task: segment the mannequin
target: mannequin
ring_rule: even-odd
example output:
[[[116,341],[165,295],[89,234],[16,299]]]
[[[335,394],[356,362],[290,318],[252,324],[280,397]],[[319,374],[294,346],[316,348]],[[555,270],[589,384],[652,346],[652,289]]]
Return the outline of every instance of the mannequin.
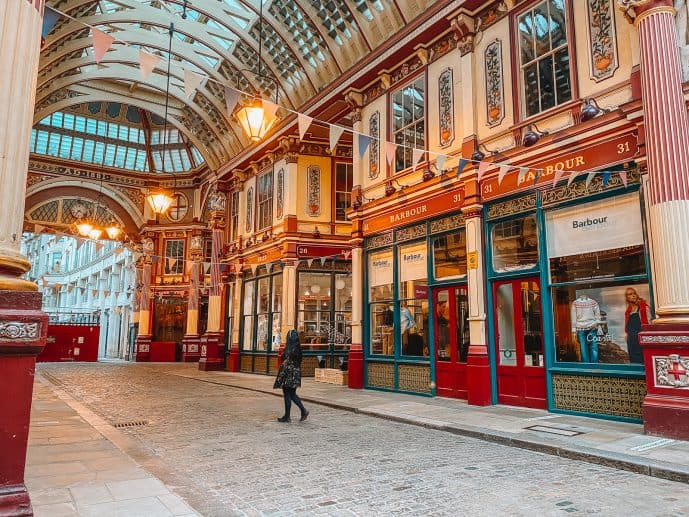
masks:
[[[598,362],[598,350],[597,327],[600,322],[600,308],[598,302],[587,295],[582,293],[572,304],[571,309],[572,332],[576,335],[579,343],[581,355],[581,362]]]

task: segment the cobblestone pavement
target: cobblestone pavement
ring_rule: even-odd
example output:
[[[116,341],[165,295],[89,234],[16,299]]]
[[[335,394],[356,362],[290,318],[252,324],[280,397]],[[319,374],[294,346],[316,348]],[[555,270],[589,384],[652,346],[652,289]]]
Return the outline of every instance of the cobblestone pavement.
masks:
[[[151,473],[169,485],[200,513],[210,516],[249,515],[549,515],[582,514],[653,516],[689,515],[689,485],[509,447],[311,404],[309,420],[282,425],[275,420],[281,413],[281,398],[167,374],[165,368],[131,364],[40,364],[37,370],[112,424],[146,420],[149,424],[123,429],[166,466]]]

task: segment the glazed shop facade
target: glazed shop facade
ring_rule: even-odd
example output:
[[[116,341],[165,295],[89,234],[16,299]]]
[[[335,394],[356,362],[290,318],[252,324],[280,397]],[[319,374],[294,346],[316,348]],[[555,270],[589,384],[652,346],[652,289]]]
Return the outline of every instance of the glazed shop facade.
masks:
[[[366,387],[466,399],[472,390],[489,391],[490,402],[638,421],[645,389],[643,363],[637,336],[641,324],[651,321],[652,295],[644,221],[644,192],[639,171],[631,159],[617,165],[605,164],[610,148],[615,156],[619,139],[630,148],[621,158],[632,158],[637,149],[636,136],[631,134],[580,150],[565,159],[586,156],[586,163],[602,165],[595,175],[582,174],[573,180],[554,181],[552,173],[538,178],[512,173],[499,182],[495,176],[481,181],[482,257],[467,244],[464,187],[449,190],[440,183],[420,200],[407,202],[404,207],[364,219],[365,307],[364,313],[365,383]],[[485,340],[491,378],[470,375],[469,346]],[[483,300],[486,336],[470,335],[469,297]],[[467,279],[470,270],[483,268],[483,292],[470,292]],[[538,164],[547,172],[548,163]]]

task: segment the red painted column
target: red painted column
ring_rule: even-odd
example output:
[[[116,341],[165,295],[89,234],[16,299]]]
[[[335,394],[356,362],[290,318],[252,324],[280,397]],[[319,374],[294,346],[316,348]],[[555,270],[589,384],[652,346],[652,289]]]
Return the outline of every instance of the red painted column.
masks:
[[[634,25],[638,28],[647,157],[650,187],[648,219],[652,258],[652,272],[657,319],[643,328],[640,338],[644,353],[648,393],[643,402],[644,427],[647,433],[689,440],[689,379],[683,369],[689,366],[689,283],[686,271],[689,258],[689,121],[682,91],[681,71],[674,14],[671,0],[619,0],[620,5],[634,18]]]
[[[29,153],[29,144],[33,118],[40,45],[43,4],[42,0],[3,0],[0,4],[0,98],[0,179],[2,203],[0,203],[0,516],[27,516],[33,514],[29,495],[24,484],[24,477],[36,356],[45,344],[47,332],[47,317],[41,310],[41,296],[35,284],[20,277],[32,266],[20,253]]]
[[[225,196],[222,192],[216,191],[209,197],[209,206],[211,210],[212,238],[211,267],[211,282],[209,298],[207,331],[201,338],[201,352],[198,366],[199,370],[207,371],[212,370],[223,370],[225,363],[223,355],[224,349],[223,336],[221,324],[222,318],[222,295],[223,291],[222,278],[220,271],[220,261],[223,251],[225,216]]]
[[[144,262],[142,274],[141,300],[140,305],[138,334],[136,340],[136,346],[135,361],[140,362],[146,362],[150,361],[150,348],[152,339],[151,330],[151,292],[152,258],[148,254],[144,256]],[[153,246],[152,241],[144,243],[145,249],[152,250]]]

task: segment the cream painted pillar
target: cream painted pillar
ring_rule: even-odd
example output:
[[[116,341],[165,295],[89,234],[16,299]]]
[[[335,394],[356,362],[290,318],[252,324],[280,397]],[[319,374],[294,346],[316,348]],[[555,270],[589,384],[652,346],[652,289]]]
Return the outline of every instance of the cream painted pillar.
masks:
[[[348,361],[348,384],[350,388],[360,389],[364,387],[364,376],[363,323],[364,318],[363,316],[365,295],[363,290],[364,286],[364,272],[363,251],[360,239],[352,249],[352,319],[351,323],[352,329],[352,339]]]
[[[282,345],[286,344],[286,339],[288,331],[294,329],[296,325],[297,297],[297,268],[298,260],[287,260],[283,269],[282,312],[281,341]]]
[[[299,196],[298,189],[298,154],[291,152],[286,154],[285,159],[284,193],[284,217],[290,216],[295,218],[297,214],[297,204]],[[301,198],[303,202],[304,197],[302,194]]]
[[[0,4],[0,90],[0,182],[2,186],[2,196],[5,201],[0,208],[0,290],[27,291],[36,291],[38,285],[18,277],[30,270],[31,265],[19,252],[23,224],[30,137],[33,119],[42,24],[42,3],[38,0],[3,0]]]
[[[138,333],[136,341],[136,347],[135,360],[145,362],[150,360],[150,346],[152,339],[150,327],[151,311],[151,294],[152,258],[148,253],[144,257],[144,264],[142,270],[142,277],[141,298],[139,310],[139,322]]]
[[[191,266],[189,272],[189,297],[187,313],[186,331],[182,341],[182,362],[197,362],[200,356],[200,339],[198,330],[199,316],[199,295],[200,273],[201,266],[200,257],[193,252],[197,251],[192,248]],[[200,236],[194,236],[191,238],[200,240]]]

